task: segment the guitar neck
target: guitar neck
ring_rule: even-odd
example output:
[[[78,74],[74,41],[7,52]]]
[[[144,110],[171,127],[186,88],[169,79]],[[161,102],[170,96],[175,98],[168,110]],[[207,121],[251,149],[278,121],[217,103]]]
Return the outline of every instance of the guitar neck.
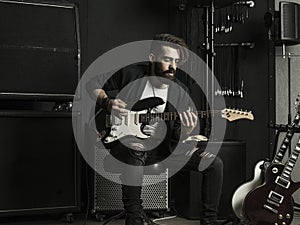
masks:
[[[291,175],[295,165],[300,153],[300,137],[297,143],[288,160],[285,165],[285,166],[281,175],[281,178],[283,178],[287,180],[289,180],[291,179]]]
[[[140,114],[139,117],[140,117],[139,120],[140,122],[144,123],[148,122],[152,120],[156,121],[161,120],[166,121],[170,121],[179,119],[179,113],[175,112],[164,112],[162,113],[150,113]],[[194,111],[198,116],[200,118],[209,118],[213,117],[217,115],[221,115],[222,111],[223,110],[208,110],[204,111]]]
[[[274,163],[278,163],[282,162],[284,156],[286,152],[290,145],[291,140],[294,134],[293,128],[299,123],[300,119],[300,117],[298,113],[297,113],[293,121],[284,138],[280,147],[273,160]]]
[[[222,112],[222,110],[208,110],[206,111],[197,111],[197,115],[201,118],[210,118],[216,116],[220,116]]]

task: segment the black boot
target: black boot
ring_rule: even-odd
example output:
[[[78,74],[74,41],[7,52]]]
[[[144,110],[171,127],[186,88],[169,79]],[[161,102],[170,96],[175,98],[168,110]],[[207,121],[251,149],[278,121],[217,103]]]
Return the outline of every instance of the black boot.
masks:
[[[125,225],[144,225],[143,218],[135,214],[127,213],[126,212],[125,221]]]
[[[141,193],[141,187],[139,186],[134,186],[122,185],[122,198],[124,206],[125,214],[125,225],[143,225],[143,215],[142,210],[143,212],[141,197],[140,199]]]

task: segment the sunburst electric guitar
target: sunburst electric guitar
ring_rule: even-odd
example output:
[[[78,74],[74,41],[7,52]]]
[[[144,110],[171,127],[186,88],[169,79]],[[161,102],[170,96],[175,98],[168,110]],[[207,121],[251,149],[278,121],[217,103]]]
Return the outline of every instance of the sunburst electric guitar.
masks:
[[[155,97],[144,99],[139,101],[132,107],[127,116],[119,117],[111,114],[106,110],[100,109],[97,113],[95,117],[98,135],[101,140],[106,147],[109,147],[122,138],[129,136],[134,136],[138,138],[145,139],[151,137],[144,133],[142,129],[143,126],[151,121],[162,121],[160,120],[168,121],[175,120],[179,119],[179,114],[175,112],[153,113],[149,113],[150,109],[151,109],[163,103],[162,99]],[[222,110],[202,111],[197,111],[199,118],[203,118],[217,116],[221,116],[229,121],[233,121],[243,119],[253,120],[254,118],[253,114],[250,112],[226,108]]]
[[[238,188],[235,192],[232,198],[232,207],[235,214],[238,218],[244,221],[247,219],[243,210],[243,204],[244,200],[248,193],[257,187],[263,184],[265,177],[265,172],[269,165],[275,163],[281,163],[285,154],[287,150],[290,145],[291,140],[294,134],[293,128],[299,124],[300,120],[300,104],[298,99],[296,99],[295,104],[296,110],[296,114],[293,121],[290,125],[277,153],[276,153],[272,162],[263,160],[259,161],[256,165],[254,169],[254,177],[251,181],[247,182],[240,186]]]
[[[292,182],[291,177],[292,172],[297,160],[300,153],[300,138],[291,154],[288,160],[285,164],[274,163],[269,166],[266,171],[266,179],[264,184],[260,186],[248,193],[244,201],[243,208],[248,221],[254,225],[290,225],[292,221],[293,217],[293,208],[294,202],[292,196],[292,194],[300,188],[300,182]]]

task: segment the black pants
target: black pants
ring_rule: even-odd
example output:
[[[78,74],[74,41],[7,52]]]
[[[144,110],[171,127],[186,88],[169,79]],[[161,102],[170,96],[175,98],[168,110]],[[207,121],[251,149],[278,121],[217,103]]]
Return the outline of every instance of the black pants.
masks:
[[[201,222],[207,222],[216,220],[223,180],[223,161],[217,156],[214,158],[207,158],[197,150],[196,150],[182,169],[183,170],[188,170],[197,171],[202,174],[202,203]],[[142,167],[135,167],[123,169],[121,168],[121,174],[120,178],[123,184],[122,187],[122,192],[124,207],[127,212],[133,213],[139,210],[141,201],[140,199],[141,193],[141,188],[144,172],[147,173]],[[160,156],[154,152],[145,152],[133,150],[120,145],[111,150],[111,155],[120,161],[130,165],[140,166],[154,164]],[[200,162],[203,163],[203,160],[211,161],[208,167],[203,171],[199,171],[198,167]],[[173,157],[173,161],[175,165],[182,156],[168,156]],[[157,173],[164,171],[164,168],[159,168],[155,167],[153,171],[157,170]],[[135,185],[130,185],[133,181]]]

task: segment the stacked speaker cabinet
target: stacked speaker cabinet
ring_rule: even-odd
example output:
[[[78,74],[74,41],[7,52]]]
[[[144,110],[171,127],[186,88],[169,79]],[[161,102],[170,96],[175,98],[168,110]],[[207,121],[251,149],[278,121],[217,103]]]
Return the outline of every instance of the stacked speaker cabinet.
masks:
[[[0,0],[0,62],[1,66],[0,83],[0,144],[1,150],[0,155],[0,215],[5,216],[48,213],[69,213],[79,211],[80,201],[80,159],[72,130],[72,103],[80,75],[80,46],[78,16],[78,9],[76,4],[40,2]]]

